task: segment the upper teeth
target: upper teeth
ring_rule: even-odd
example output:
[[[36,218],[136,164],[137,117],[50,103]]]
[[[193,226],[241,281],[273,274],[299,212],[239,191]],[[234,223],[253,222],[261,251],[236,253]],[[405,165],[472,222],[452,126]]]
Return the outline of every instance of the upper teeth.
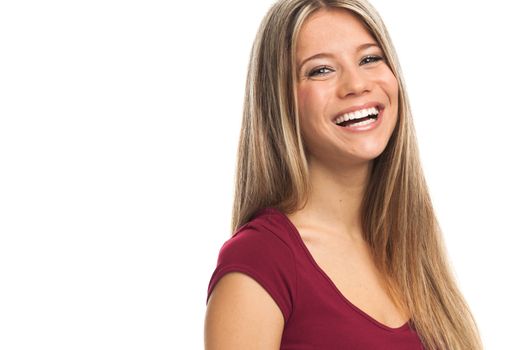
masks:
[[[379,113],[378,109],[375,107],[371,107],[373,108],[364,109],[345,114],[339,117],[335,120],[337,124],[339,124],[345,121],[362,118],[368,116],[372,114],[378,115]]]

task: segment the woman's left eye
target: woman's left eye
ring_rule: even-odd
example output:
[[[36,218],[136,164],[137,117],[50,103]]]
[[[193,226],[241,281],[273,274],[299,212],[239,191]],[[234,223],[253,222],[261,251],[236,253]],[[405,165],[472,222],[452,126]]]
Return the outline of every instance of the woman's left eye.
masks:
[[[363,59],[362,63],[363,61],[367,61],[366,63],[370,62],[374,62],[379,61],[383,59],[383,57],[379,56],[367,56]],[[370,61],[371,60],[373,61]]]

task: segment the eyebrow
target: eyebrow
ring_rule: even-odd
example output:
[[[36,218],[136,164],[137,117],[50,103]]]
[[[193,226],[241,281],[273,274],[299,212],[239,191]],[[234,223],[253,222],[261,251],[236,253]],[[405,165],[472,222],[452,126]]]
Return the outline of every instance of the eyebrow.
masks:
[[[303,65],[307,62],[313,59],[319,58],[330,57],[334,57],[334,55],[330,53],[318,53],[303,60],[298,69],[300,71]],[[380,48],[378,44],[376,43],[364,43],[357,47],[357,51],[360,51],[374,46]]]

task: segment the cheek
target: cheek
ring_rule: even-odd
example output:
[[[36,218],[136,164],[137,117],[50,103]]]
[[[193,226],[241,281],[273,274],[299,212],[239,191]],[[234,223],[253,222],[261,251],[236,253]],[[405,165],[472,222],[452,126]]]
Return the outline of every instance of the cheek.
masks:
[[[391,107],[393,111],[392,127],[392,131],[393,130],[399,121],[399,105],[398,101],[399,89],[398,82],[394,75],[392,74],[390,79],[388,81],[388,95]]]
[[[299,87],[297,90],[298,102],[299,114],[302,120],[303,116],[303,115],[308,114],[308,108],[309,110],[308,104],[310,100],[311,102],[311,91],[308,89],[303,87],[303,88]]]
[[[398,100],[399,102],[398,96],[399,98],[399,87],[398,82],[394,75],[392,73],[392,76],[389,83],[390,83],[390,101],[392,106],[394,107],[396,119],[395,117],[395,123],[398,123],[397,122],[399,111]]]
[[[398,82],[394,74],[388,69],[385,73],[383,77],[383,83],[385,87],[385,89],[389,95],[392,104],[397,104],[398,90]]]
[[[318,131],[316,126],[318,118],[318,115],[322,112],[321,104],[324,98],[320,93],[319,89],[316,89],[311,86],[303,86],[297,88],[297,93],[299,113],[299,120],[301,132],[303,140],[306,144],[310,144],[315,141]]]
[[[310,119],[321,113],[328,100],[327,91],[319,87],[315,87],[310,85],[311,86],[302,86],[297,88],[298,103],[299,113],[301,119]]]

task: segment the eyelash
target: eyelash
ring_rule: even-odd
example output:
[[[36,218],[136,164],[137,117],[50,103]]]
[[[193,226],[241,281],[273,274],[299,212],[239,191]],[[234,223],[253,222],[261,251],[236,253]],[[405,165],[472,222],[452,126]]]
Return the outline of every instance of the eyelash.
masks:
[[[321,70],[326,69],[330,69],[329,67],[325,65],[314,69],[310,71],[307,73],[307,77],[317,76],[319,74],[313,74]],[[382,56],[367,56],[362,60],[370,59],[374,59],[373,63],[374,62],[376,62],[384,59],[383,58]]]

